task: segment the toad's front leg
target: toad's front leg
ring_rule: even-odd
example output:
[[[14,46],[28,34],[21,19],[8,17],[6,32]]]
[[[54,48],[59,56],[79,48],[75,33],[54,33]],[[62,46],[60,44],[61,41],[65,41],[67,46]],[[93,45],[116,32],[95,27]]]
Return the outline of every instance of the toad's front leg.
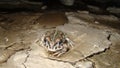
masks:
[[[61,50],[59,50],[54,53],[53,52],[53,56],[59,57],[64,54],[70,50],[69,47],[65,46],[67,45],[65,43],[64,46]]]

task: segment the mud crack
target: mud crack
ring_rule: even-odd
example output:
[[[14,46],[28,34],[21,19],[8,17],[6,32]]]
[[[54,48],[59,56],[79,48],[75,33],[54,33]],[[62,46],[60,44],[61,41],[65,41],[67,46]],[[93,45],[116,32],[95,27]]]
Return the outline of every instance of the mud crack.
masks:
[[[26,51],[26,55],[27,55],[25,58],[24,62],[21,64],[25,67],[23,68],[27,68],[27,66],[25,64],[27,61],[30,55],[29,52],[30,51],[32,50],[30,49]]]
[[[112,35],[112,32],[110,31],[106,31],[108,35],[107,39],[110,41],[112,41],[110,39]]]

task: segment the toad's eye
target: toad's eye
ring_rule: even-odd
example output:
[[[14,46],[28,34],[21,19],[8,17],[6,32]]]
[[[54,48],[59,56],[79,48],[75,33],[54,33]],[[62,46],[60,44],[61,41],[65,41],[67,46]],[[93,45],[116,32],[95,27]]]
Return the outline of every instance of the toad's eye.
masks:
[[[45,42],[48,40],[44,39],[44,43]]]
[[[49,44],[50,41],[48,37],[47,36],[44,40],[44,45],[48,47],[50,46],[50,42]]]
[[[63,42],[61,39],[59,42],[59,44],[60,46]]]
[[[55,45],[61,45],[63,43],[61,39],[60,39],[56,41]]]

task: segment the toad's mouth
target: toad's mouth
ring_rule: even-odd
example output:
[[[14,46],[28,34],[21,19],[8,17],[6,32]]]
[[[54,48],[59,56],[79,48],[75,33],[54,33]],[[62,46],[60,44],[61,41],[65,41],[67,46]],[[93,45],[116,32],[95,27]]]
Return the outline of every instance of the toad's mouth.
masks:
[[[59,43],[55,44],[49,44],[47,47],[47,51],[52,51],[53,52],[58,51],[62,49],[63,49],[63,44],[57,44]]]

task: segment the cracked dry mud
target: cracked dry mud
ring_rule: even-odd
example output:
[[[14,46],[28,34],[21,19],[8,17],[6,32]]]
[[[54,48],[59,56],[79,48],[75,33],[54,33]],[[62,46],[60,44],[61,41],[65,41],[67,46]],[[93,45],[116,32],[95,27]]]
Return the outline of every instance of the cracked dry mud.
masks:
[[[2,15],[8,20],[2,20],[0,23],[0,59],[1,65],[0,63],[0,68],[102,68],[100,67],[105,68],[109,67],[114,68],[118,68],[120,64],[119,65],[120,60],[118,60],[120,56],[119,55],[119,46],[120,36],[117,32],[113,31],[114,29],[106,27],[101,25],[98,26],[93,24],[94,25],[88,24],[91,23],[87,21],[87,22],[75,15],[79,15],[81,13],[67,13],[66,16],[68,17],[68,21],[67,23],[67,19],[64,14],[64,13],[50,13],[45,14],[39,13],[30,13],[32,14],[26,13],[14,13],[12,14],[8,14]],[[72,40],[74,42],[74,46],[70,51],[66,53],[62,56],[58,58],[49,56],[48,54],[43,47],[40,47],[36,41],[39,40],[44,32],[52,29],[57,29],[62,31],[68,34],[68,35]],[[82,15],[86,15],[84,12]],[[93,18],[89,18],[90,20],[94,18],[93,16]],[[55,24],[53,25],[49,24],[51,23]],[[113,63],[116,63],[114,66]],[[116,58],[116,60],[113,59]],[[52,15],[54,16],[49,16]],[[44,19],[47,18],[49,19]],[[57,18],[56,16],[57,14]],[[1,59],[2,57],[2,61]]]

